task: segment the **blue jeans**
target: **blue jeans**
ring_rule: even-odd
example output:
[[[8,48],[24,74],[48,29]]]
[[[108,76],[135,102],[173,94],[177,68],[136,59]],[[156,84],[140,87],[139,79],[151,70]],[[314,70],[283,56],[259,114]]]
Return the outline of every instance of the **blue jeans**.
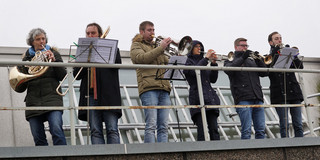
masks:
[[[118,129],[118,118],[117,114],[109,110],[90,110],[89,113],[89,121],[91,136],[91,143],[94,144],[105,144],[105,142],[103,132],[103,122],[105,123],[107,138],[107,144],[120,144],[120,141]],[[98,101],[94,100],[93,96],[90,96],[90,103],[89,101],[90,106],[98,106]]]
[[[289,131],[288,133],[289,128],[288,111],[289,108],[285,107],[276,107],[276,110],[279,117],[280,129],[281,138],[284,138],[289,137]],[[302,117],[301,112],[301,107],[291,107],[290,110],[291,117],[292,119],[292,123],[294,130],[295,137],[303,137]],[[287,104],[301,104],[301,102],[299,101],[290,101],[292,102],[287,102]],[[283,104],[285,103],[280,103]]]
[[[146,126],[145,129],[144,142],[147,143],[155,143],[155,131],[157,128],[157,142],[168,142],[168,127],[169,109],[144,109]],[[171,105],[170,96],[169,97],[169,92],[162,90],[152,90],[142,93],[140,96],[142,103],[143,106],[156,106],[167,105]]]
[[[265,119],[264,108],[260,107],[256,108],[249,107],[251,108],[236,108],[236,110],[240,118],[241,124],[241,139],[251,139],[251,132],[252,120],[253,122],[255,133],[255,139],[264,139],[265,137]],[[245,101],[241,101],[237,104],[240,105],[244,105],[263,104],[263,102],[258,100],[249,100]]]
[[[30,118],[29,121],[31,131],[36,146],[48,146],[48,143],[46,137],[44,123],[46,121],[48,121],[49,125],[49,130],[52,136],[53,144],[54,145],[66,145],[66,141],[64,132],[62,128],[63,123],[62,118],[62,111],[51,111],[44,114]]]

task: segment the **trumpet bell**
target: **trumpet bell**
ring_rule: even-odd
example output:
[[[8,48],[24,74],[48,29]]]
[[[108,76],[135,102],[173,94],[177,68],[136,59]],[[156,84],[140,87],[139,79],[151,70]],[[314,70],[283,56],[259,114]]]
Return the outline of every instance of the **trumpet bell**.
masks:
[[[187,55],[190,50],[191,50],[192,46],[192,38],[189,36],[184,36],[180,41],[178,47],[179,52],[180,50],[179,55],[183,55],[183,56]]]
[[[266,65],[270,65],[272,62],[272,56],[270,55],[264,57],[264,62]]]

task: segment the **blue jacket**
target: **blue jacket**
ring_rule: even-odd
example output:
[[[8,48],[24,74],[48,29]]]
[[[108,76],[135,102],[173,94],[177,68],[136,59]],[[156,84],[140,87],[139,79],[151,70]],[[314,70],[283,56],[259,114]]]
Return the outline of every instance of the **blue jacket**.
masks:
[[[215,91],[211,86],[211,83],[215,83],[217,81],[218,75],[218,71],[202,70],[201,73],[201,79],[203,92],[204,100],[205,105],[220,105],[220,100]],[[196,75],[195,70],[184,70],[183,72],[185,75],[188,82],[190,86],[189,93],[189,104],[192,105],[200,105]],[[197,41],[193,41],[192,47],[191,51],[187,54],[188,58],[186,62],[186,65],[200,66],[205,66],[209,63],[207,59],[203,57],[203,52],[199,55],[193,55],[192,52],[193,49],[196,44],[200,44],[202,47],[201,51],[204,51],[204,48],[201,42]],[[196,114],[200,114],[201,111],[200,108],[192,108],[191,107],[190,112],[192,119],[193,119]],[[206,109],[206,111],[210,110],[214,110],[217,115],[219,115],[219,109],[213,108],[209,108],[211,109]],[[211,63],[211,66],[219,66],[215,63]]]

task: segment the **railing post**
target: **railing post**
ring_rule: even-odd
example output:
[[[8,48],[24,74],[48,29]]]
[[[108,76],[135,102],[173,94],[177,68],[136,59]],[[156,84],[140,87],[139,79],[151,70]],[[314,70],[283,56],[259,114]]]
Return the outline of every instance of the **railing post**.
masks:
[[[71,67],[67,67],[68,80],[69,94],[69,104],[70,120],[70,129],[71,141],[71,145],[76,145],[75,122],[75,116],[74,118],[75,112],[75,105],[73,99],[74,99],[74,95],[73,82],[73,68]]]
[[[312,118],[311,116],[312,114],[311,109],[313,108],[307,107],[308,101],[308,100],[305,88],[303,77],[299,71],[298,75],[301,86],[302,91],[304,99],[304,103],[306,108],[306,112],[309,125],[310,132],[311,136],[315,136],[313,124]]]
[[[200,70],[195,70],[196,74],[198,89],[199,97],[201,108],[201,112],[203,125],[203,129],[205,140],[205,141],[209,141],[210,139],[208,132],[207,121],[205,107],[203,93],[201,79],[201,74]]]

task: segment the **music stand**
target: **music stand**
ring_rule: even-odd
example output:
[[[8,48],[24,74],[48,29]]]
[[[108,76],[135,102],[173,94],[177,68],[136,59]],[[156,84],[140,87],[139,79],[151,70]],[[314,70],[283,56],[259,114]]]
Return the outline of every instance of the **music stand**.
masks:
[[[76,52],[75,61],[76,62],[98,63],[101,63],[114,64],[115,62],[116,57],[118,40],[107,39],[103,39],[94,37],[95,38],[79,38]],[[90,70],[88,67],[87,74],[88,78],[87,91],[87,106],[89,106],[90,100],[90,92],[89,94],[90,86]],[[89,108],[87,111],[87,144],[89,144],[89,123],[90,119]]]
[[[294,58],[298,53],[298,49],[286,47],[282,49],[273,67],[274,68],[278,68],[289,69]],[[287,104],[287,100],[286,93],[287,92],[286,85],[286,76],[285,72],[283,72],[284,78],[284,91],[283,96],[284,94],[284,100],[285,104]],[[287,127],[288,116],[287,107],[285,107],[285,124],[286,128],[285,133],[287,138],[288,137],[287,132],[288,128]]]
[[[113,64],[115,63],[118,40],[109,39],[93,38],[79,38],[78,43],[78,47],[76,53],[76,62],[83,62],[102,63]],[[91,53],[90,49],[93,49]]]
[[[171,86],[172,84],[174,99],[176,99],[175,92],[174,94],[174,89],[173,80],[186,80],[186,79],[182,71],[182,69],[166,69],[165,73],[159,74],[159,70],[158,68],[156,75],[156,80],[170,80]],[[171,56],[171,57],[169,60],[168,66],[169,65],[185,65],[187,58],[186,56]],[[179,118],[178,111],[179,110],[175,109],[177,118],[178,128],[179,132],[180,142],[182,142],[181,135],[180,126],[180,122]],[[176,100],[175,101],[176,103]]]
[[[187,80],[182,72],[184,70],[180,69],[166,69],[166,71],[164,73],[160,74],[158,68],[156,75],[156,80]],[[169,65],[185,65],[187,58],[188,57],[182,56],[172,56],[169,60],[168,66]]]
[[[273,68],[278,68],[289,69],[295,55],[297,55],[298,51],[298,49],[291,48],[287,47],[286,47],[281,50],[281,53],[273,66]]]

